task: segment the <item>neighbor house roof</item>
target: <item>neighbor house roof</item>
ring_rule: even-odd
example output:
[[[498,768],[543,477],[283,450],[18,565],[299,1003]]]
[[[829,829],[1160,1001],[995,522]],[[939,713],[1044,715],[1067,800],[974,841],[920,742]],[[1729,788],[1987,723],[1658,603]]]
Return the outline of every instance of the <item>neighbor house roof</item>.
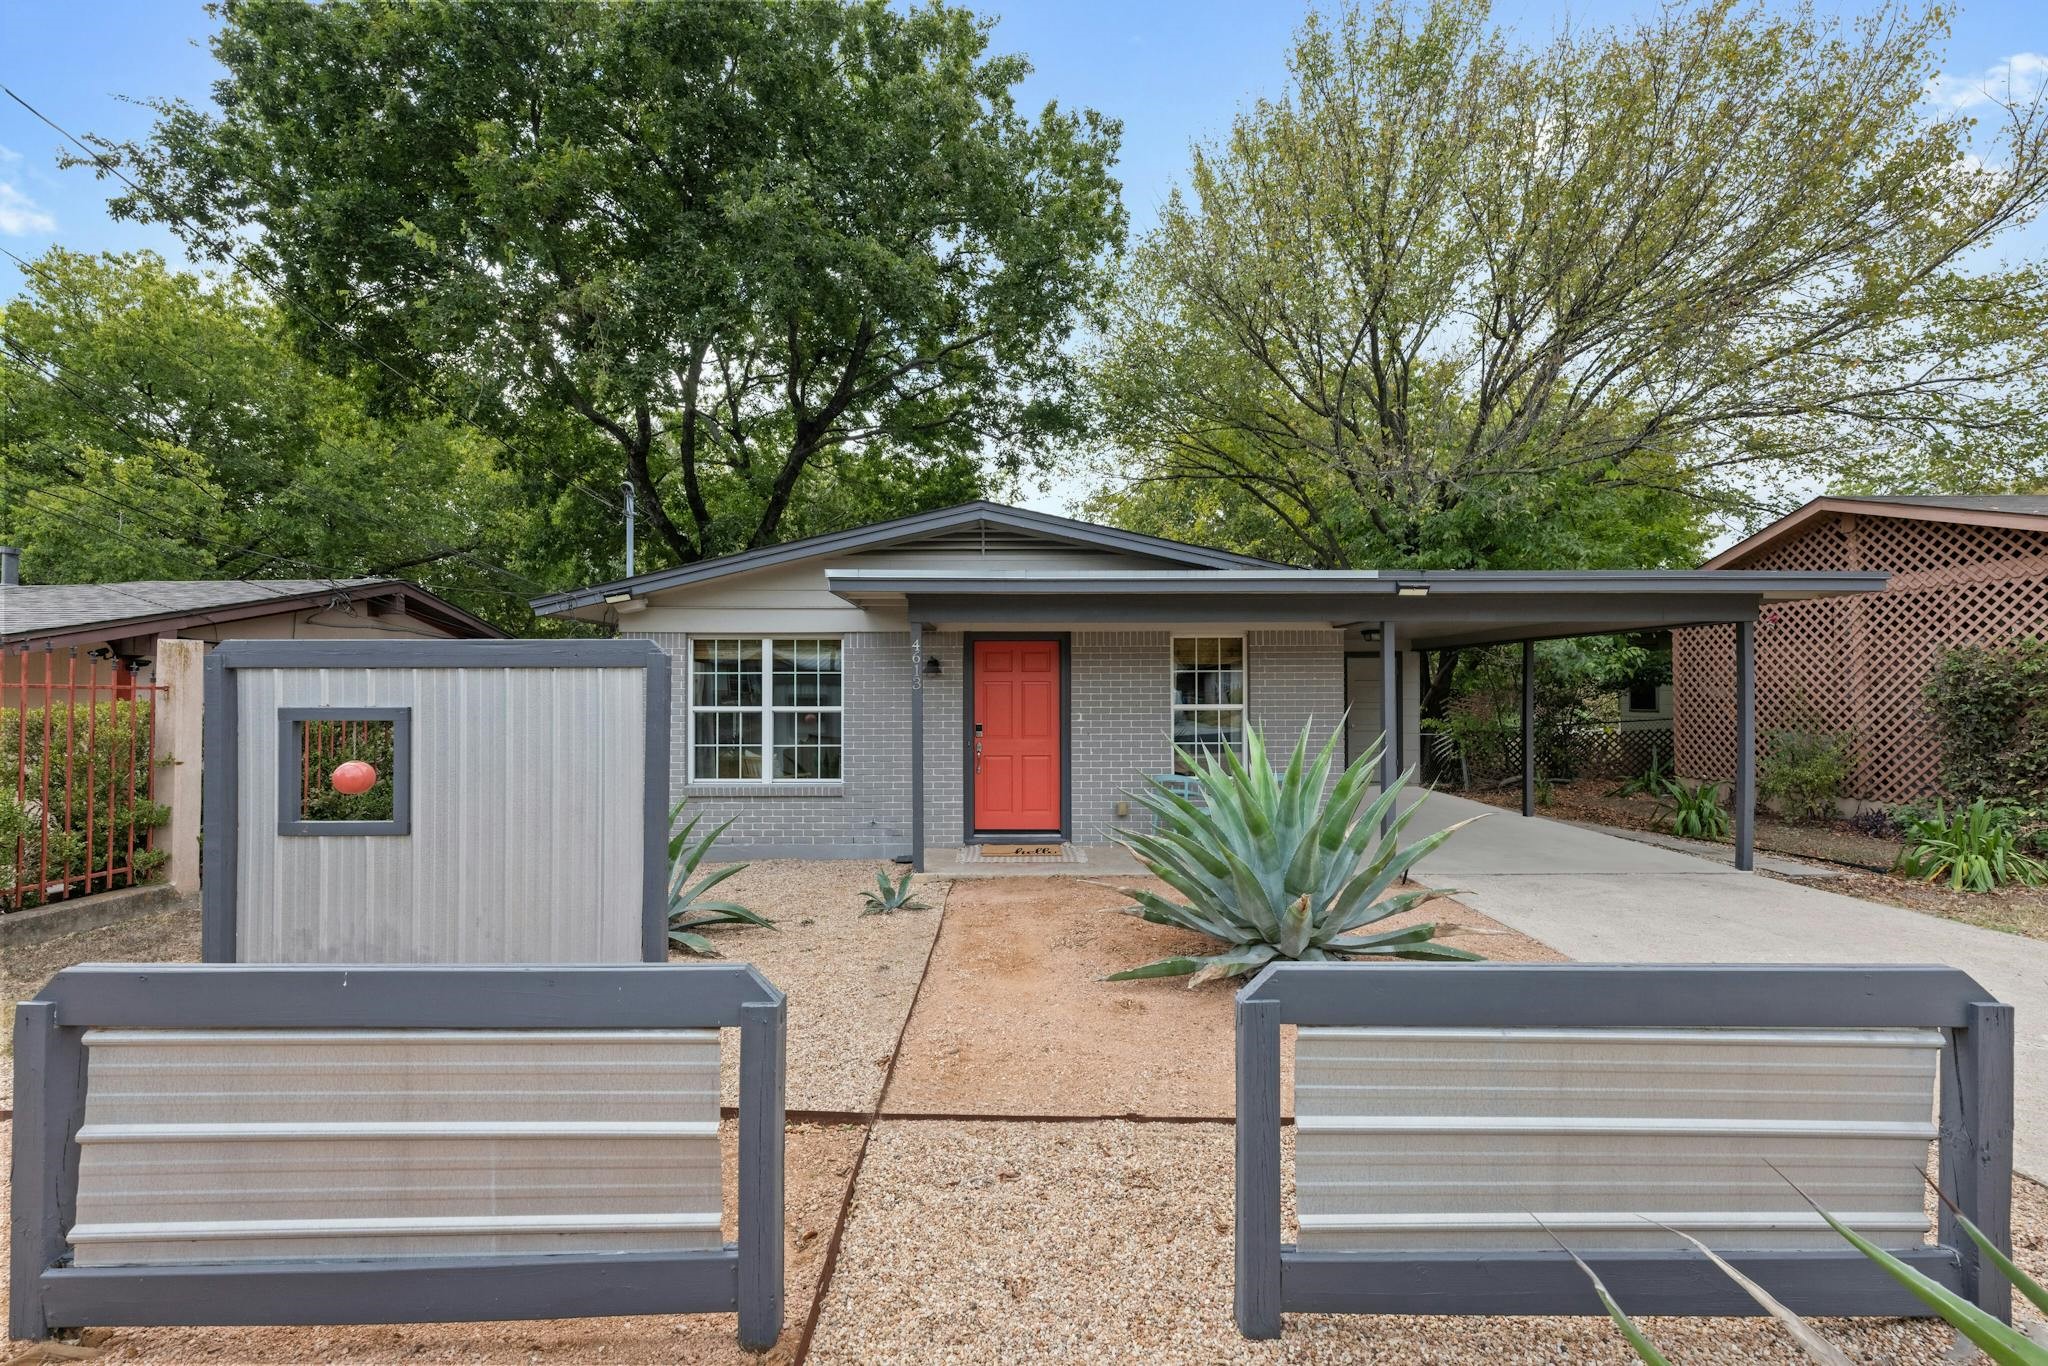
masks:
[[[146,635],[168,635],[187,628],[332,605],[396,599],[405,612],[460,638],[501,638],[505,633],[444,599],[403,580],[379,577],[318,580],[136,581],[116,583],[0,586],[0,645],[65,645]]]
[[[1818,497],[1709,559],[1703,567],[1714,571],[1735,565],[1794,534],[1819,517],[1842,513],[1923,521],[2048,531],[2048,495],[2014,494],[2010,495],[1827,495]]]
[[[986,501],[977,501],[843,531],[815,536],[534,599],[530,605],[537,614],[552,615],[598,605],[623,594],[630,597],[818,557],[874,549],[977,528],[1020,533],[1047,542],[1140,555],[1188,568],[1286,568],[1276,562]]]

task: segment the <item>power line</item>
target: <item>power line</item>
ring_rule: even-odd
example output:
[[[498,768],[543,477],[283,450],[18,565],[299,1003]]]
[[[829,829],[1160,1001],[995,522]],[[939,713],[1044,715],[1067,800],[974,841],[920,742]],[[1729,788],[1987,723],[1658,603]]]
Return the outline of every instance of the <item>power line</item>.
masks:
[[[482,558],[466,550],[442,544],[430,538],[421,537],[420,541],[440,557],[461,559],[477,568],[500,576],[542,593],[553,592],[547,585],[500,564]],[[346,499],[349,506],[362,515],[393,530],[416,536],[416,530],[406,527],[355,499]],[[176,360],[191,372],[216,383],[220,381],[218,373],[166,348],[154,345],[150,348],[162,357]],[[301,477],[273,462],[262,462],[270,472],[281,479],[280,493],[297,488]],[[38,262],[27,261],[5,248],[0,248],[0,253],[4,253],[25,271],[38,272],[49,279],[48,267]],[[492,590],[525,604],[531,594]],[[402,453],[418,454],[416,450],[403,441],[394,441],[394,447]],[[63,368],[63,363],[54,358],[37,355],[35,359]],[[476,433],[491,442],[497,439],[468,423]],[[160,334],[144,329],[152,344],[161,340]],[[173,434],[172,444],[186,446],[187,442]],[[66,290],[75,299],[79,297],[74,291]]]

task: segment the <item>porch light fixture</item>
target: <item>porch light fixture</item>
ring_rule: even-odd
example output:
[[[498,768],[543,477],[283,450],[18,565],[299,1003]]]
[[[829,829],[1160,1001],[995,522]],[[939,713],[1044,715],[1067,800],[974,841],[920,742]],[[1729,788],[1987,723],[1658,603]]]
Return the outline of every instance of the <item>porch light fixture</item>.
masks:
[[[923,668],[924,674],[929,677],[939,677],[942,673],[942,665],[939,657],[935,654],[926,656]]]
[[[1427,583],[1400,583],[1397,587],[1397,596],[1407,597],[1412,596],[1419,597],[1428,595],[1430,588]]]
[[[618,592],[605,595],[604,602],[608,604],[618,604],[631,601],[633,595],[629,592]]]

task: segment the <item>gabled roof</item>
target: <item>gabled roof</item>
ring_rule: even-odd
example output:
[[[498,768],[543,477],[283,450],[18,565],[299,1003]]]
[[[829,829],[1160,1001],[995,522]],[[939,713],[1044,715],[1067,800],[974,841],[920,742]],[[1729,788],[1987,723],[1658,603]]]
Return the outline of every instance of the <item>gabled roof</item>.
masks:
[[[552,615],[598,605],[621,594],[634,596],[809,559],[902,544],[950,532],[986,528],[1018,533],[1048,542],[1145,556],[1189,569],[1286,568],[1274,562],[992,502],[979,501],[725,556],[531,600],[536,614]]]
[[[1733,566],[1793,534],[1817,518],[1838,513],[1984,526],[1993,526],[2048,532],[2048,495],[1828,495],[1817,498],[1709,559],[1702,568],[1719,569]]]
[[[326,580],[208,580],[0,586],[0,645],[63,645],[171,632],[189,627],[379,598],[400,598],[407,612],[463,638],[502,638],[505,633],[440,597],[403,580],[379,577]]]

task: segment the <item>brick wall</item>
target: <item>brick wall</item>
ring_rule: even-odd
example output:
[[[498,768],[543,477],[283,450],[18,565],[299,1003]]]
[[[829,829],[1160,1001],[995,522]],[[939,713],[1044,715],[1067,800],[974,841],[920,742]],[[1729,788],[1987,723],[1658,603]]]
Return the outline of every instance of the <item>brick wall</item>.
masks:
[[[734,818],[719,851],[730,856],[894,857],[910,850],[908,633],[892,632],[846,635],[842,784],[792,788],[747,784],[687,783],[687,637],[674,633],[627,633],[654,640],[671,654],[674,673],[672,790],[716,821]],[[1171,771],[1171,633],[1163,630],[1080,630],[1072,634],[1070,661],[1073,838],[1097,844],[1120,822],[1115,805],[1147,775]],[[1248,632],[1248,717],[1282,753],[1312,717],[1316,744],[1331,734],[1343,709],[1343,636],[1333,629]],[[955,632],[927,632],[925,654],[940,661],[940,674],[923,678],[926,758],[925,842],[932,847],[956,846],[964,835],[964,636]]]

